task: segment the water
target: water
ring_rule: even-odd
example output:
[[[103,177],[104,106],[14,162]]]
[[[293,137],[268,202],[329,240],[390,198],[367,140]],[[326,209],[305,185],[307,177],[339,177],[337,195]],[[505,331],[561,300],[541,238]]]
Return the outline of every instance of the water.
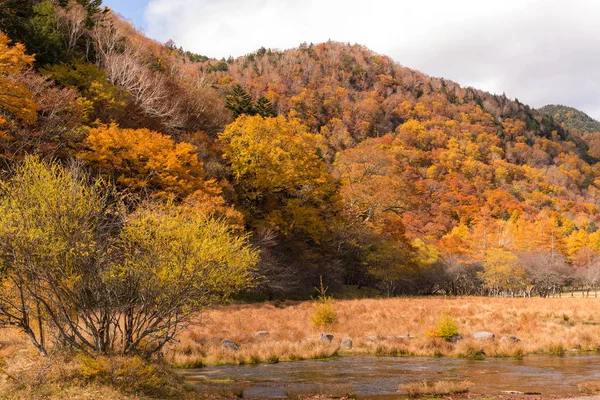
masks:
[[[476,360],[450,358],[345,357],[320,361],[301,361],[272,364],[210,367],[180,371],[189,383],[193,384],[202,392],[220,394],[237,393],[249,398],[276,398],[293,397],[299,394],[316,393],[337,395],[354,394],[363,399],[394,399],[405,398],[398,390],[399,385],[410,381],[467,380],[474,383],[471,393],[486,395],[498,394],[502,391],[540,392],[547,395],[570,395],[578,393],[577,384],[585,381],[600,380],[600,356],[575,356],[569,357],[529,356],[520,360],[491,358]]]

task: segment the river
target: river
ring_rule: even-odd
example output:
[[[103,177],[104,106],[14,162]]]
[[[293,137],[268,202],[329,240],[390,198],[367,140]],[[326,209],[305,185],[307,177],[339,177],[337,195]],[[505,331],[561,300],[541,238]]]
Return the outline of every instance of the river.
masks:
[[[522,359],[510,359],[488,358],[481,360],[454,358],[343,357],[327,360],[311,360],[270,364],[207,367],[180,371],[187,381],[197,387],[201,392],[219,394],[236,393],[245,397],[270,398],[294,397],[300,394],[315,393],[337,395],[352,394],[361,399],[378,399],[383,400],[405,398],[398,390],[399,385],[410,381],[467,380],[475,384],[470,392],[485,395],[494,395],[506,391],[538,392],[549,395],[570,395],[578,393],[577,384],[585,381],[600,380],[600,356],[529,356]]]

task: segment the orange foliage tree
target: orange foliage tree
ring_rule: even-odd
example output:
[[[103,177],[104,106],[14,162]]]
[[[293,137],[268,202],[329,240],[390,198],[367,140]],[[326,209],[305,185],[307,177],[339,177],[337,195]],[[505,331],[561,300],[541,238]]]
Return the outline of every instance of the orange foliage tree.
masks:
[[[25,54],[25,48],[20,42],[10,47],[10,41],[6,35],[0,32],[0,110],[4,110],[8,112],[18,119],[28,123],[34,123],[37,119],[37,112],[38,107],[33,98],[33,94],[19,79],[20,75],[28,68],[32,65],[35,57]],[[0,124],[7,122],[0,114]]]
[[[145,129],[120,129],[116,124],[90,129],[88,138],[84,141],[85,149],[79,155],[82,159],[105,175],[114,176],[118,184],[133,191],[150,193],[153,197],[183,199],[197,191],[218,194],[218,190],[214,181],[205,179],[203,164],[199,161],[195,152],[195,147],[187,143],[176,143],[171,137]]]

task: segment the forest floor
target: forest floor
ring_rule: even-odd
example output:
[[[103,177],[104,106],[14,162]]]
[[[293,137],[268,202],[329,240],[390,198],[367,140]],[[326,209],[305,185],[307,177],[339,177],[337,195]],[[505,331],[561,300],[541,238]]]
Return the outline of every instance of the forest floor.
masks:
[[[241,364],[326,358],[337,355],[427,356],[480,357],[522,357],[531,354],[544,354],[559,355],[600,351],[600,298],[496,298],[474,297],[421,297],[413,298],[335,300],[333,305],[338,321],[328,326],[315,327],[311,321],[316,305],[312,302],[275,302],[217,307],[201,314],[196,323],[179,336],[179,342],[165,350],[166,359],[174,365],[182,367],[222,364]],[[462,340],[455,344],[440,339],[428,337],[427,332],[436,328],[443,315],[449,315],[455,321]],[[472,334],[481,331],[492,332],[496,337],[491,340],[479,340],[472,338]],[[225,349],[221,343],[226,338],[240,346],[238,350]],[[340,348],[343,338],[352,339],[352,348]],[[321,339],[321,334],[333,334],[331,342]],[[519,342],[506,338],[517,337]]]

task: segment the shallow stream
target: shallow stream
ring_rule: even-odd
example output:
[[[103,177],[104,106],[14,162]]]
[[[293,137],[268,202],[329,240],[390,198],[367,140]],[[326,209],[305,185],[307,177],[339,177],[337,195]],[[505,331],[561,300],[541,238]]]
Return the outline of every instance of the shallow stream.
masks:
[[[509,359],[487,358],[483,360],[473,360],[457,358],[405,358],[383,357],[342,357],[329,360],[314,360],[254,365],[209,367],[179,371],[189,383],[193,384],[202,392],[219,394],[236,393],[248,398],[277,398],[294,397],[299,394],[316,393],[337,395],[352,394],[362,399],[395,399],[406,398],[398,390],[399,385],[410,381],[467,380],[474,383],[471,393],[486,395],[499,395],[503,391],[538,392],[547,395],[570,395],[578,393],[577,384],[585,381],[600,380],[600,356],[573,356],[569,357],[541,356],[529,356],[522,359]]]

